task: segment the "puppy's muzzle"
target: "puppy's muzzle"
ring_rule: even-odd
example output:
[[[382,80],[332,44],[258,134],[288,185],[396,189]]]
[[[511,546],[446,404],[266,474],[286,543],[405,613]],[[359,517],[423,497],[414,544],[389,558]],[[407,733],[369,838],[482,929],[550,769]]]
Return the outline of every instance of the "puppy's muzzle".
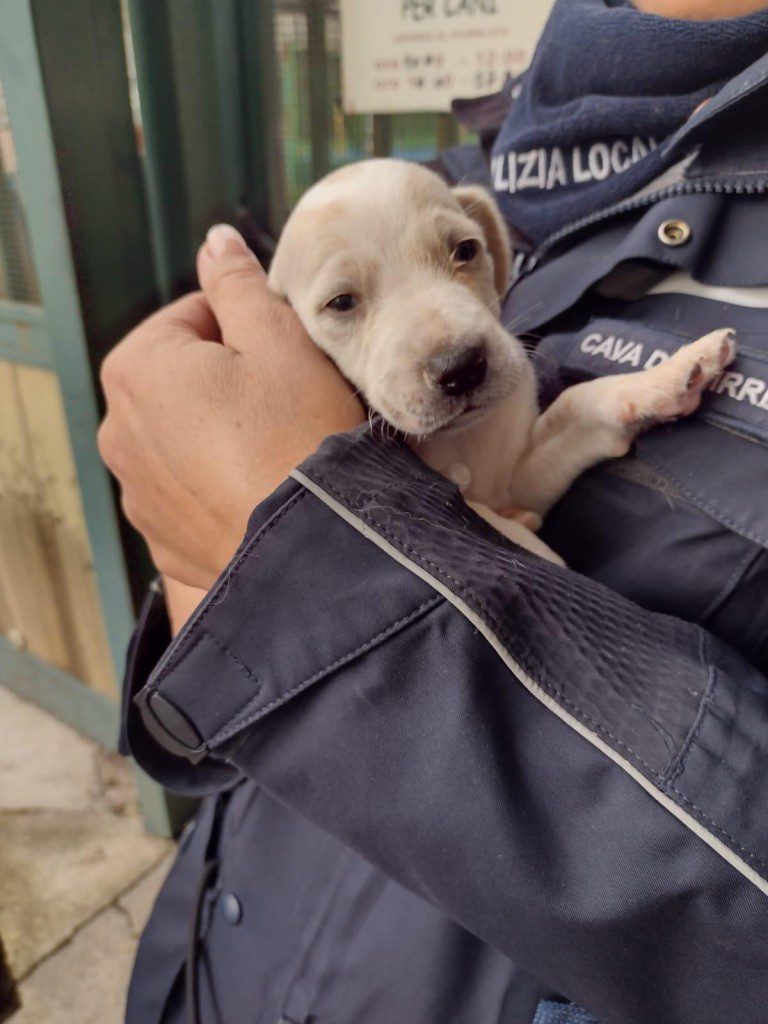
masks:
[[[467,395],[480,387],[486,378],[488,363],[485,345],[477,344],[458,350],[445,351],[430,358],[425,366],[425,376],[429,384],[448,397],[458,397]]]

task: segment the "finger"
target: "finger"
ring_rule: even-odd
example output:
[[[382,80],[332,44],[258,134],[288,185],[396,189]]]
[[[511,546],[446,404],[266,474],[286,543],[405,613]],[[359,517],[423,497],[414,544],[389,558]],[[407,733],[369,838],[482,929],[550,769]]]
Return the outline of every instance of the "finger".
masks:
[[[178,340],[202,340],[220,341],[220,328],[210,304],[202,291],[196,291],[178,299],[154,313],[128,336],[130,338],[138,332],[146,333],[148,338],[159,343],[178,334]]]
[[[199,250],[197,264],[199,280],[204,293],[220,325],[224,343],[241,351],[248,349],[256,338],[255,325],[263,325],[265,319],[271,319],[280,301],[267,289],[267,275],[240,235],[231,225],[221,224],[213,227],[208,233],[205,244]]]
[[[100,377],[108,406],[112,395],[134,378],[139,370],[148,371],[149,357],[161,357],[182,347],[193,345],[208,347],[211,342],[221,343],[220,329],[209,303],[201,291],[187,295],[159,310],[142,323],[111,349],[102,362]]]
[[[187,330],[201,340],[221,341],[220,326],[210,304],[202,291],[197,291],[188,294],[172,303],[155,315],[165,314],[164,321],[167,325],[176,327],[183,331]]]
[[[102,365],[102,381],[105,387],[118,368],[133,363],[138,358],[143,358],[150,352],[194,343],[220,341],[220,329],[209,303],[202,292],[191,293],[160,309],[136,327],[108,353]]]

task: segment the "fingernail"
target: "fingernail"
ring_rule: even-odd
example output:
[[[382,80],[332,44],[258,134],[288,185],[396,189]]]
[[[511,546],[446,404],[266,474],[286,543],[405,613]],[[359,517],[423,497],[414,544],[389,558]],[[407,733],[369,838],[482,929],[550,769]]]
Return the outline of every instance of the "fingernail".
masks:
[[[221,257],[231,247],[233,251],[248,251],[245,241],[237,230],[229,224],[222,223],[212,226],[206,235],[206,244],[211,254],[215,257]]]

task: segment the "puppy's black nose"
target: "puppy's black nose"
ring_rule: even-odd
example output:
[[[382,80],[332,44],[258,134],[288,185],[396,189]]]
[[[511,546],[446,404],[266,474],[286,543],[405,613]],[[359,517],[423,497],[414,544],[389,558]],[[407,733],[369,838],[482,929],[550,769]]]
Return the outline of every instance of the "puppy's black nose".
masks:
[[[470,393],[483,383],[487,372],[487,358],[484,346],[478,344],[461,350],[444,352],[432,357],[427,363],[427,370],[435,385],[447,396],[456,397]]]

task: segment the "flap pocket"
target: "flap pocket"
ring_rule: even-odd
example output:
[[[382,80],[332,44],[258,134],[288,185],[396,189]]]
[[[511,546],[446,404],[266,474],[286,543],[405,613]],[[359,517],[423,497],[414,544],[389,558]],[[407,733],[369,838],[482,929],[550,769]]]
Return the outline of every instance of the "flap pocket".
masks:
[[[768,323],[768,310],[752,309],[686,296],[667,295],[649,298],[632,306],[632,318],[598,317],[577,333],[552,335],[542,342],[536,358],[550,374],[556,363],[561,382],[568,384],[601,376],[638,372],[660,364],[685,344],[718,327],[736,327],[739,348],[736,359],[710,387],[696,413],[676,423],[658,426],[639,437],[636,451],[694,505],[731,530],[768,549]]]
[[[575,337],[561,364],[562,371],[576,380],[648,369],[661,364],[682,346],[699,336],[692,332],[681,333],[630,322],[600,317],[592,322]],[[768,329],[764,338],[754,339],[752,344],[739,332],[739,350],[735,361],[711,387],[695,416],[709,423],[739,432],[761,444],[768,445]]]

